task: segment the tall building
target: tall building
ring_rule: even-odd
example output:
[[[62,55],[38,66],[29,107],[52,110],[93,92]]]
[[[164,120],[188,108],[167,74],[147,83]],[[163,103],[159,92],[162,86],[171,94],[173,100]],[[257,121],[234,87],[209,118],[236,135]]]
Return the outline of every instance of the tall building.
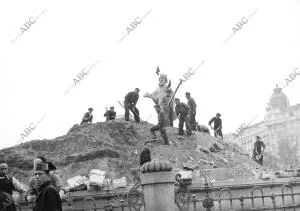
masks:
[[[238,144],[245,150],[252,155],[255,139],[256,136],[260,136],[265,144],[266,146],[266,152],[267,152],[279,158],[281,153],[289,153],[288,149],[296,151],[296,156],[300,159],[300,104],[297,104],[291,107],[287,97],[277,85],[273,92],[272,96],[267,104],[266,113],[263,121],[256,124],[250,126],[245,129],[239,136],[235,134],[229,134],[228,140]]]

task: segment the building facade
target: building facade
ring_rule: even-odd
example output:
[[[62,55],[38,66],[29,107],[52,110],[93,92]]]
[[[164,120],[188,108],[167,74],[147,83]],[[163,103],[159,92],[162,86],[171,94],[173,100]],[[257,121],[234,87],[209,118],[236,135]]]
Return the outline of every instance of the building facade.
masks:
[[[248,127],[239,134],[230,134],[227,140],[238,144],[247,152],[252,155],[255,140],[256,140],[255,136],[260,136],[265,144],[266,146],[266,152],[267,152],[279,158],[281,154],[295,153],[298,160],[300,156],[300,104],[297,104],[291,107],[287,97],[277,85],[267,105],[266,112],[265,116],[263,121]]]

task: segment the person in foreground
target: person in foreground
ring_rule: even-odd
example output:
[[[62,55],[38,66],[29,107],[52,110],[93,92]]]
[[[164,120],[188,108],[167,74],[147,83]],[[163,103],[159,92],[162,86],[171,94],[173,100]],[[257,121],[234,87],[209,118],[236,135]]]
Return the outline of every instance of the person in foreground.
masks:
[[[34,173],[37,183],[39,187],[37,196],[35,202],[34,211],[62,211],[61,200],[59,194],[57,190],[52,183],[49,174],[49,162],[40,162],[42,163],[37,163],[37,164],[34,169]]]

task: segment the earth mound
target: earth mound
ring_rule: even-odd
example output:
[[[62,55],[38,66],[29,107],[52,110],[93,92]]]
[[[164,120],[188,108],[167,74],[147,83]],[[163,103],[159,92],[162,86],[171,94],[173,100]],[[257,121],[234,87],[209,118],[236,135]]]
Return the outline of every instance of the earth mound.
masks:
[[[111,178],[118,178],[126,176],[128,183],[133,182],[133,175],[131,169],[139,167],[139,155],[145,146],[145,142],[151,140],[150,129],[153,125],[147,122],[137,123],[131,121],[127,122],[121,119],[110,121],[93,123],[86,126],[75,125],[70,129],[66,135],[49,140],[33,140],[13,147],[0,150],[0,160],[7,162],[9,166],[9,172],[20,181],[27,184],[29,179],[32,175],[33,164],[32,161],[37,156],[43,156],[55,164],[65,185],[67,179],[77,175],[87,175],[91,169],[100,169],[107,172],[107,175]],[[201,169],[218,168],[239,168],[243,171],[250,171],[251,168],[257,167],[251,160],[242,150],[235,146],[219,140],[205,133],[197,132],[190,136],[184,136],[182,140],[177,139],[178,128],[167,127],[166,131],[171,145],[164,145],[159,133],[157,133],[158,137],[161,141],[153,142],[153,146],[151,152],[152,159],[164,160],[170,162],[174,169],[186,166],[196,166]]]

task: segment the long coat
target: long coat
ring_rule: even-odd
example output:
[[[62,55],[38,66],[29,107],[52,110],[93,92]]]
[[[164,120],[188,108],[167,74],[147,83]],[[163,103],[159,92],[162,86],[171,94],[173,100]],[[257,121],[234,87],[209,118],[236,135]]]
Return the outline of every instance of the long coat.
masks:
[[[49,180],[42,185],[41,185],[39,193],[38,193],[35,206],[34,211],[62,211],[61,200],[59,194],[57,190],[52,184]]]

